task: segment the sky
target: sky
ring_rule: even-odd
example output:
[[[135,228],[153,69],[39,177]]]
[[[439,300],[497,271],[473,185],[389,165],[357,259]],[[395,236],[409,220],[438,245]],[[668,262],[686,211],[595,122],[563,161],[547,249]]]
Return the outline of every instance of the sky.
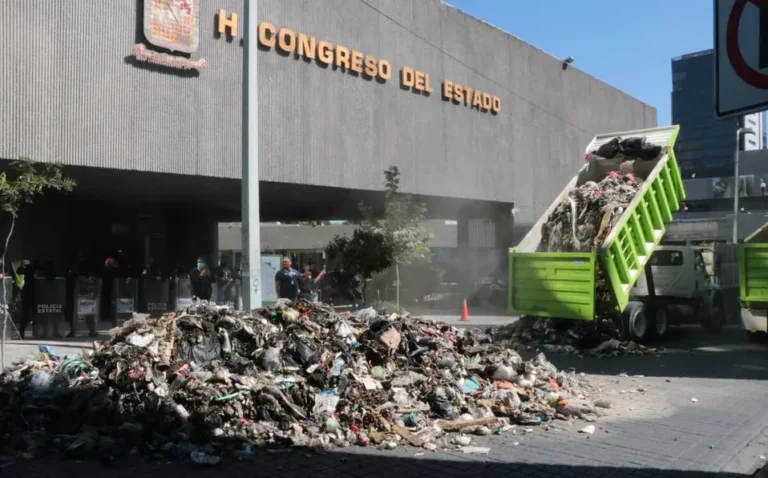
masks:
[[[574,66],[648,104],[658,108],[658,125],[669,125],[671,120],[671,58],[713,47],[713,0],[647,0],[639,1],[615,0],[444,0],[465,12],[489,23],[558,58],[575,57]]]

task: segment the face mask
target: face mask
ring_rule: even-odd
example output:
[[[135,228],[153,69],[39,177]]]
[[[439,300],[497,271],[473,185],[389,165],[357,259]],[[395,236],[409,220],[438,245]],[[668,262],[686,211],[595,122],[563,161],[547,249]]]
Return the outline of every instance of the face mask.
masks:
[[[197,269],[198,271],[202,271],[203,270],[205,266],[204,263],[200,262],[197,262]]]

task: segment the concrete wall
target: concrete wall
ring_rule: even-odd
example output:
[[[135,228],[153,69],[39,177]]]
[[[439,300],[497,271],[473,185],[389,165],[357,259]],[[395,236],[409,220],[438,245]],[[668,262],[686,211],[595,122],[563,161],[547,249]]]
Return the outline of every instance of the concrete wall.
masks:
[[[664,237],[664,241],[715,241],[732,242],[733,228],[733,214],[720,211],[689,213],[685,216],[679,213],[675,214],[676,220],[667,225]],[[739,240],[743,240],[749,236],[768,221],[768,213],[739,213],[738,234]]]
[[[272,51],[259,51],[260,171],[264,181],[321,185],[364,190],[381,189],[382,169],[396,163],[403,172],[402,190],[427,195],[514,202],[519,211],[515,224],[530,222],[542,211],[582,162],[583,149],[595,133],[655,126],[657,110],[572,67],[562,71],[561,61],[508,34],[436,0],[259,0],[259,19],[390,61],[394,77],[383,84]],[[131,55],[134,44],[141,41],[141,0],[67,0],[6,0],[0,3],[0,41],[5,49],[0,62],[0,158],[29,156],[37,160],[89,166],[233,178],[240,176],[241,36],[231,42],[214,34],[216,11],[220,8],[243,14],[242,0],[201,1],[200,47],[191,59],[205,58],[210,66],[198,75],[138,64]],[[501,114],[492,115],[442,101],[439,84],[446,78],[501,97]],[[406,65],[428,73],[435,93],[428,97],[400,89],[399,70]]]
[[[261,224],[261,240],[262,250],[323,250],[336,235],[351,235],[356,227],[348,224],[338,224],[317,226]],[[443,221],[429,220],[426,227],[434,235],[429,247],[438,248],[455,248],[457,245],[455,224],[447,224]],[[220,250],[241,250],[241,225],[237,223],[224,223],[218,225],[218,245]]]

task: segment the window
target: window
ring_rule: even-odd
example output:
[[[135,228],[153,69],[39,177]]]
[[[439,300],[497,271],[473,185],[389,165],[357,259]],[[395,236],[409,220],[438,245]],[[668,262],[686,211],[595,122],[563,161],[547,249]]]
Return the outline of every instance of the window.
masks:
[[[650,261],[652,266],[683,266],[683,257],[682,252],[678,251],[668,250],[657,250],[652,256]]]

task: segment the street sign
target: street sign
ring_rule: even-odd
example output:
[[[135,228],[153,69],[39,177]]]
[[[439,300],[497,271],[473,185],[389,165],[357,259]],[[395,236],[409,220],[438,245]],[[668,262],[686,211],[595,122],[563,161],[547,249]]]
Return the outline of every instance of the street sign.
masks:
[[[718,118],[725,118],[743,115],[768,109],[768,0],[714,0],[715,37],[715,113]]]

